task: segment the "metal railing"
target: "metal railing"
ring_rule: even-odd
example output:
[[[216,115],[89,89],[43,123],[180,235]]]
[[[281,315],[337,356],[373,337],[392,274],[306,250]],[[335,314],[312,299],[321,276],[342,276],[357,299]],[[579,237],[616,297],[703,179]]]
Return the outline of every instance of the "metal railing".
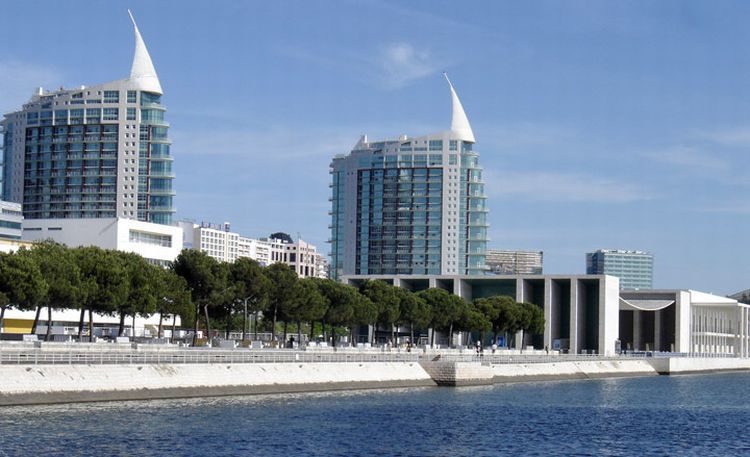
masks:
[[[111,349],[70,345],[66,347],[48,349],[24,347],[12,348],[0,347],[0,365],[97,365],[144,364],[244,364],[267,363],[338,363],[433,362],[461,362],[480,363],[484,365],[507,364],[556,363],[586,361],[617,361],[645,359],[654,357],[717,358],[737,358],[730,354],[656,353],[639,352],[617,355],[574,354],[494,354],[485,352],[481,354],[446,352],[435,350],[424,351],[416,349],[411,352],[394,350],[390,351],[344,349],[340,350],[304,351],[293,349],[237,349],[231,350],[192,348],[172,349]]]
[[[419,362],[419,354],[407,353],[362,353],[314,352],[274,350],[233,350],[223,351],[211,349],[203,350],[135,351],[57,350],[53,351],[38,349],[0,349],[0,365],[108,365],[131,364],[237,364],[270,363],[334,363],[401,362]]]

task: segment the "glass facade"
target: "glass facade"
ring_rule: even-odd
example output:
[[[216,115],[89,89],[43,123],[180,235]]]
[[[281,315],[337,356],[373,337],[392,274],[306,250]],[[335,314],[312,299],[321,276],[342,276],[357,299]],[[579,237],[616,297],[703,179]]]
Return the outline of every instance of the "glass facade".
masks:
[[[335,157],[331,165],[332,187],[331,234],[332,255],[331,276],[336,278],[342,275],[481,274],[485,271],[485,255],[487,242],[486,199],[478,157],[470,142],[449,139],[439,136],[369,143],[360,142],[349,155]]]
[[[174,193],[172,183],[174,178],[167,123],[164,116],[166,109],[161,103],[161,95],[145,91],[121,90],[127,83],[119,82],[77,90],[63,90],[53,93],[35,96],[21,111],[7,115],[3,122],[3,197],[23,204],[24,217],[30,219],[124,217],[168,225],[172,222]]]
[[[587,274],[604,274],[618,277],[620,280],[620,289],[626,290],[649,289],[653,289],[653,255],[647,252],[639,251],[611,250],[600,250],[586,254],[586,270]]]

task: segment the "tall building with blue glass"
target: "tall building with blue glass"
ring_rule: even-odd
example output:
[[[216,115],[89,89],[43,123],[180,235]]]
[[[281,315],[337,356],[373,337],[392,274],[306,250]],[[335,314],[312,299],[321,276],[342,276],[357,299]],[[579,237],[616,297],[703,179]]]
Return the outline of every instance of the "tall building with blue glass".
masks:
[[[135,36],[135,52],[129,78],[98,85],[46,92],[41,88],[20,111],[6,114],[2,122],[3,150],[2,199],[22,204],[24,219],[126,218],[171,225],[174,208],[173,174],[167,123],[164,119],[165,108],[161,101],[162,89],[147,49],[136,24],[131,15]]]
[[[586,274],[604,274],[619,277],[620,289],[627,290],[653,289],[653,255],[647,252],[634,250],[617,250],[602,249],[592,252],[586,253]]]
[[[332,186],[331,233],[331,276],[337,278],[346,275],[449,275],[482,274],[485,270],[485,258],[487,242],[486,199],[478,153],[474,149],[475,139],[462,105],[452,85],[448,80],[452,101],[451,130],[419,137],[403,136],[395,140],[371,141],[364,135],[348,155],[335,156],[331,164]]]

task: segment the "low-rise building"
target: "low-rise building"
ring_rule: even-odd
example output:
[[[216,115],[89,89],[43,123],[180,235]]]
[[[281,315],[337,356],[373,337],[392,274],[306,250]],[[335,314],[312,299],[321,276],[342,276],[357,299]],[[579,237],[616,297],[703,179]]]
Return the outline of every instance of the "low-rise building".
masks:
[[[300,277],[327,277],[327,263],[323,255],[318,252],[315,246],[300,239],[296,241],[287,236],[276,238],[271,237],[258,239],[246,237],[230,230],[230,225],[227,221],[222,224],[203,223],[197,224],[191,221],[182,221],[178,224],[184,235],[183,247],[190,249],[196,249],[206,253],[218,261],[231,263],[240,258],[250,258],[257,261],[260,265],[265,266],[280,262],[285,263],[294,269]]]
[[[178,227],[121,218],[98,218],[94,219],[26,219],[23,224],[22,235],[24,241],[41,241],[49,239],[71,247],[84,246],[97,246],[101,248],[136,253],[152,263],[164,266],[170,263],[179,255],[183,245],[182,230]]]
[[[520,251],[506,250],[488,249],[485,263],[490,272],[499,275],[530,274],[543,274],[543,251]]]

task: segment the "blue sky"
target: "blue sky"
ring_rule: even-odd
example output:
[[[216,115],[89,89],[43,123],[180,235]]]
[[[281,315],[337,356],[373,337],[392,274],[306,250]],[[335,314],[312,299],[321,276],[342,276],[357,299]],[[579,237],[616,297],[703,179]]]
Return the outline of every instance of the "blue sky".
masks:
[[[231,1],[203,2],[173,1],[0,1],[0,110],[7,112],[21,106],[36,86],[52,87],[99,83],[128,76],[134,43],[126,9],[133,9],[164,89],[175,159],[178,217],[218,222],[231,221],[234,229],[252,237],[285,230],[328,250],[328,165],[333,154],[347,153],[363,132],[376,139],[446,130],[450,122],[450,96],[440,72],[449,72],[474,129],[488,190],[492,248],[544,250],[546,273],[583,273],[585,251],[601,248],[643,249],[655,254],[655,288],[690,288],[722,294],[749,287],[750,171],[750,2],[660,1],[452,2],[438,1]]]

